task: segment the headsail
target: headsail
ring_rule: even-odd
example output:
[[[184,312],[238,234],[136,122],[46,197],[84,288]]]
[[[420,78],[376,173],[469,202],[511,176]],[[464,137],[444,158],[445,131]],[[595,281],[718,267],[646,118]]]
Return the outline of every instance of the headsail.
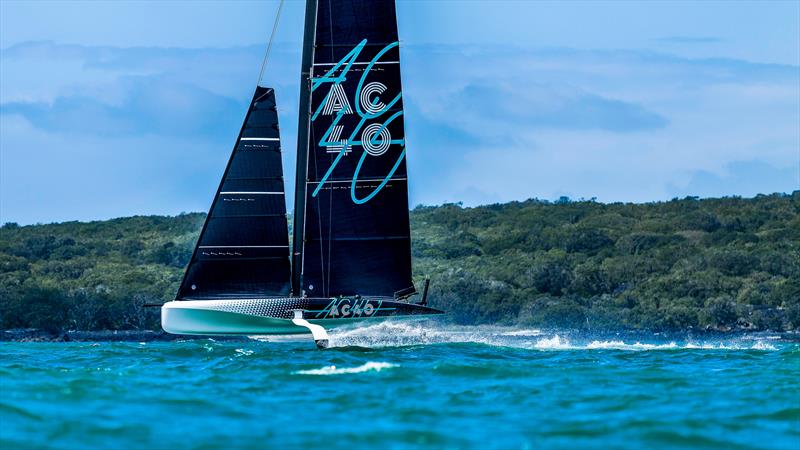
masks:
[[[290,286],[290,264],[284,187],[275,94],[273,89],[258,86],[256,90],[243,125],[178,293],[178,299],[193,299],[231,297],[240,298],[288,295]]]
[[[354,295],[392,296],[400,291],[412,292],[407,180],[398,40],[394,0],[308,0],[301,91],[295,236],[293,291],[296,295],[321,296]]]

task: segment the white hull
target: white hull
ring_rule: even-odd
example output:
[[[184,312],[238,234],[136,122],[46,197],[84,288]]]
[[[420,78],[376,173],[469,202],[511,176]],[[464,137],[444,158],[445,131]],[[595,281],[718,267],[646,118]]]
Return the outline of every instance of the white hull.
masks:
[[[304,334],[309,333],[309,329],[294,323],[292,319],[286,319],[248,313],[254,310],[253,304],[259,300],[203,300],[199,301],[172,301],[163,305],[161,311],[161,321],[162,327],[166,332],[174,334],[199,335],[271,335]],[[329,328],[365,320],[381,320],[386,317],[362,317],[358,318],[318,319],[320,320],[309,319],[307,322]]]

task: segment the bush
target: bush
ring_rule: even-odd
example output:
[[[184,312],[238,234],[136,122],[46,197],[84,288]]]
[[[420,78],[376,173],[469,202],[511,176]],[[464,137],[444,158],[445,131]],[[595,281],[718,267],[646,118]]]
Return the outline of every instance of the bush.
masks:
[[[724,296],[710,299],[706,302],[705,309],[705,319],[706,323],[716,327],[731,327],[736,324],[738,317],[734,301],[729,297]]]
[[[583,328],[586,323],[586,315],[585,308],[573,299],[562,297],[543,296],[536,299],[525,307],[519,320],[520,324],[527,325],[568,328]]]
[[[536,323],[541,326],[620,327],[678,330],[698,326],[797,329],[800,325],[800,191],[789,196],[779,194],[754,198],[688,199],[642,204],[602,204],[590,201],[550,202],[536,199],[472,208],[456,204],[417,208],[411,212],[414,263],[417,276],[432,275],[430,303],[448,311],[457,323]],[[104,221],[26,226],[4,225],[0,230],[0,327],[23,327],[108,329],[158,327],[158,309],[141,309],[142,302],[160,303],[172,299],[205,218],[204,214],[186,214],[173,217],[141,216]]]
[[[601,230],[595,229],[581,229],[569,234],[564,244],[565,251],[574,253],[576,252],[592,254],[606,247],[614,244],[613,240]]]

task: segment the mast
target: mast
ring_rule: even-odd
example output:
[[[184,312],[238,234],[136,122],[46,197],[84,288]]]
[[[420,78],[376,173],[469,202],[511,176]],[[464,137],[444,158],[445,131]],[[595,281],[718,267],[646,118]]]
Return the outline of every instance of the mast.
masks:
[[[293,233],[292,268],[292,286],[291,291],[293,296],[302,296],[302,269],[305,220],[307,169],[307,162],[309,143],[311,109],[310,111],[311,82],[317,9],[317,0],[307,0],[306,5],[300,87],[300,94],[297,148],[297,154]]]

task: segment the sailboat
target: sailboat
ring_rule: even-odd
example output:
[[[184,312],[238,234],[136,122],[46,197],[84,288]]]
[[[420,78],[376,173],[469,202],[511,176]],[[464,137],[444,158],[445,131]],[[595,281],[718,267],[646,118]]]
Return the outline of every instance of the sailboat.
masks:
[[[175,300],[162,305],[161,324],[166,333],[201,335],[261,335],[311,333],[319,348],[329,345],[326,329],[345,324],[391,318],[442,314],[426,304],[429,280],[425,280],[420,302],[411,302],[419,294],[412,280],[408,191],[398,35],[394,0],[307,0],[301,72],[297,159],[292,238],[290,247],[282,165],[282,155],[275,90],[258,84]]]

